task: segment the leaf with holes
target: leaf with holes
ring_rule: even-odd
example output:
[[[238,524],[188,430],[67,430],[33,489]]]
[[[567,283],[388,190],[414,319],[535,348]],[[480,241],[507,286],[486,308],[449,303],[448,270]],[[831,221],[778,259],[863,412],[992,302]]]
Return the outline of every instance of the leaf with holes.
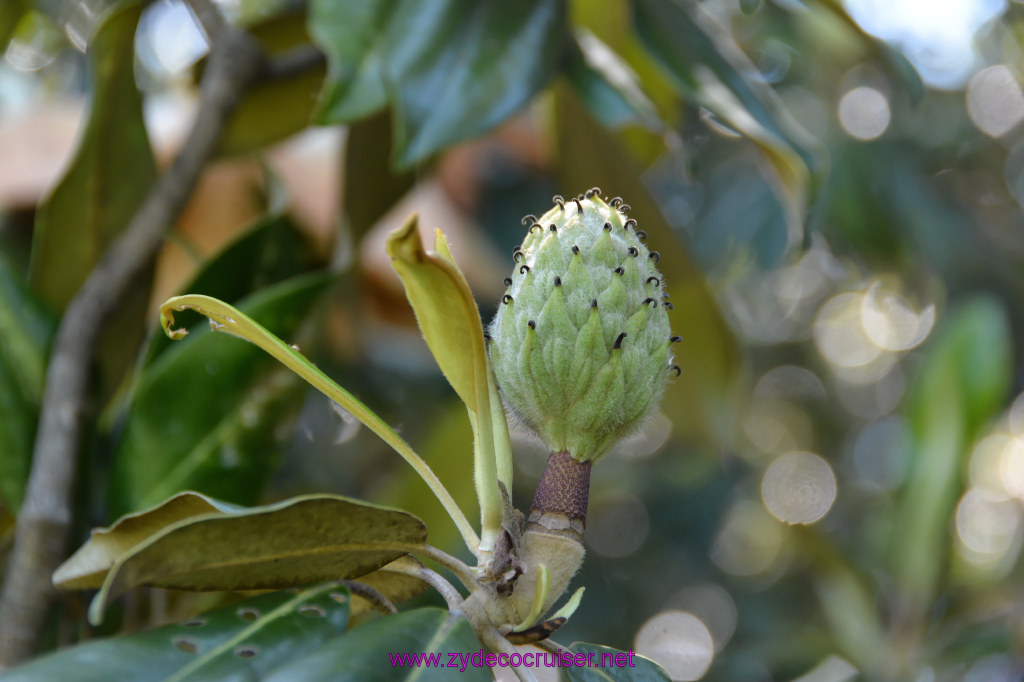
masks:
[[[310,588],[297,593],[279,592],[257,596],[232,606],[215,610],[184,622],[126,636],[85,643],[38,659],[0,676],[2,682],[24,682],[44,680],[62,680],[70,682],[107,682],[111,680],[130,680],[137,682],[180,680],[244,680],[261,679],[271,670],[302,659],[325,644],[336,642],[345,632],[349,618],[350,596],[348,590],[335,583]]]
[[[343,682],[392,682],[396,680],[458,680],[488,682],[495,679],[489,667],[469,665],[464,669],[446,667],[451,659],[449,653],[471,654],[480,651],[480,645],[467,620],[460,615],[434,608],[423,608],[378,619],[351,631],[343,638],[329,642],[300,660],[278,668],[264,678],[264,682],[284,682],[293,680]],[[419,665],[406,661],[404,666],[394,661],[403,654],[437,654],[438,667]]]
[[[97,589],[101,587],[107,573],[117,561],[139,543],[170,525],[191,517],[218,512],[229,513],[241,508],[221,502],[191,491],[186,491],[178,494],[153,508],[124,516],[110,527],[94,529],[91,533],[90,539],[57,569],[53,576],[53,584],[60,589]]]
[[[569,666],[563,669],[570,682],[604,682],[608,681],[639,682],[666,682],[670,679],[663,669],[654,662],[633,652],[627,652],[599,645],[580,642],[575,642],[568,649],[574,655],[585,654],[588,661],[593,661],[593,667],[583,666]]]
[[[333,495],[310,495],[293,498],[280,503],[233,512],[213,512],[187,518],[164,527],[129,549],[110,569],[90,608],[90,621],[99,622],[109,601],[129,588],[141,585],[197,591],[215,591],[288,588],[325,580],[356,578],[378,569],[426,542],[427,529],[419,519],[406,512]]]

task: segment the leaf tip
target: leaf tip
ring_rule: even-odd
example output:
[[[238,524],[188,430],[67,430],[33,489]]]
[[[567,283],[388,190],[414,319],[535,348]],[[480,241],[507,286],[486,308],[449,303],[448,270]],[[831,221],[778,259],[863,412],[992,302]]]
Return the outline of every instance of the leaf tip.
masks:
[[[418,213],[414,211],[401,226],[390,233],[387,242],[387,252],[392,261],[397,260],[408,262],[420,262],[425,255],[418,231]]]

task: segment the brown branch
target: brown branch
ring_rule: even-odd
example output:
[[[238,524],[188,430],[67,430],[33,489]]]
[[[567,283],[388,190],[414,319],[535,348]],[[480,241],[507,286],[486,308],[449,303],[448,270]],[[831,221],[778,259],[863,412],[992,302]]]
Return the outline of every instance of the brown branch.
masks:
[[[160,247],[165,234],[184,207],[208,158],[215,152],[226,123],[244,90],[264,72],[267,63],[259,46],[247,34],[224,23],[208,0],[190,0],[191,5],[213,38],[209,66],[201,85],[199,110],[186,143],[171,167],[159,178],[121,236],[109,248],[78,291],[60,322],[48,368],[31,470],[24,502],[17,519],[15,540],[0,598],[0,670],[31,657],[55,593],[50,576],[64,555],[71,518],[70,498],[85,427],[91,365],[105,323]]]

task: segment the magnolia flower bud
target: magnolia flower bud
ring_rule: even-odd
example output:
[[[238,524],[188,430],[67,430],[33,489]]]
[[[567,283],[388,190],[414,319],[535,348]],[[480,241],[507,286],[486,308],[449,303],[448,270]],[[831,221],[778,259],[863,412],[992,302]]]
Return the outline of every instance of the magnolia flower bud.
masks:
[[[577,462],[595,462],[619,440],[640,426],[660,401],[672,363],[667,295],[657,265],[658,253],[647,250],[635,220],[626,218],[627,207],[617,198],[606,204],[596,189],[567,202],[556,196],[556,206],[538,219],[528,215],[529,233],[514,254],[515,266],[497,315],[489,328],[491,361],[502,397],[513,416],[534,431],[553,452],[566,452]]]

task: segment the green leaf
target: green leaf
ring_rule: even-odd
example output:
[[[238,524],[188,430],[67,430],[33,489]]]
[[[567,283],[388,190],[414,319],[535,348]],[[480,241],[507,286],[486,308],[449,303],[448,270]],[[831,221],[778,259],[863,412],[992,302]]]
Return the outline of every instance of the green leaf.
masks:
[[[393,267],[400,277],[424,338],[440,368],[467,408],[474,434],[474,478],[481,514],[481,550],[490,551],[503,526],[505,505],[498,485],[504,485],[506,492],[512,489],[511,449],[505,413],[499,398],[484,343],[483,328],[478,309],[469,286],[454,260],[443,234],[437,229],[433,251],[424,251],[417,228],[417,218],[415,214],[389,236],[387,248]]]
[[[558,130],[558,175],[560,184],[569,195],[596,185],[610,196],[622,196],[632,207],[630,214],[648,234],[647,246],[660,252],[659,268],[664,275],[674,308],[669,314],[673,332],[685,340],[674,347],[675,363],[682,369],[679,378],[671,380],[661,407],[679,432],[717,446],[730,443],[737,433],[739,402],[745,378],[745,367],[738,343],[718,307],[701,271],[694,263],[642,181],[642,172],[614,135],[591,118],[572,93],[563,88],[556,91],[556,111]]]
[[[298,593],[278,592],[258,596],[186,621],[127,636],[85,643],[38,659],[0,676],[3,682],[37,682],[41,680],[61,680],[67,682],[107,682],[111,680],[142,682],[249,680],[261,679],[271,670],[302,659],[325,643],[338,642],[348,625],[350,600],[348,591],[336,583],[309,588]]]
[[[425,542],[428,531],[420,520],[406,512],[333,495],[310,495],[293,498],[276,504],[236,511],[217,511],[185,518],[161,529],[124,553],[109,571],[90,608],[90,620],[97,623],[110,600],[130,588],[141,585],[199,591],[215,591],[286,588],[328,580],[357,578],[381,567]]]
[[[487,682],[494,679],[489,667],[468,665],[464,669],[447,667],[451,659],[449,653],[471,654],[480,651],[480,646],[468,622],[461,616],[434,608],[423,608],[382,618],[352,630],[344,637],[327,643],[318,650],[289,665],[279,667],[264,678],[264,682],[289,682],[293,680],[335,682],[376,682],[448,680],[454,679]],[[398,665],[392,662],[403,653],[437,654],[438,668],[427,665]]]
[[[309,32],[328,57],[328,71],[318,105],[317,120],[320,124],[346,123],[368,116],[385,108],[387,101],[383,67],[386,51],[385,34],[389,17],[396,0],[373,0],[369,2],[337,2],[333,0],[311,0],[308,21]]]
[[[256,349],[203,331],[185,344],[166,350],[140,377],[126,422],[114,456],[110,506],[119,514],[154,505],[181,490],[194,489],[235,503],[255,502],[275,462],[274,430],[298,411],[303,393],[302,387]],[[294,278],[248,297],[242,306],[269,328],[284,335],[292,333],[333,276],[317,273]]]
[[[637,0],[633,6],[637,33],[647,49],[664,67],[681,94],[706,108],[755,143],[774,171],[768,178],[787,216],[788,245],[792,247],[802,239],[803,220],[812,172],[821,165],[815,144],[784,107],[781,101],[723,27],[702,6],[688,0]]]
[[[91,105],[87,123],[70,166],[61,181],[39,210],[35,228],[30,279],[33,288],[43,300],[57,310],[64,309],[112,240],[124,229],[156,178],[156,170],[142,116],[142,98],[134,79],[134,35],[142,8],[141,4],[132,4],[109,15],[89,44],[92,84]],[[131,311],[141,326],[141,311]]]
[[[444,0],[428,3],[405,0],[390,14],[387,38],[390,44],[385,65],[385,78],[395,115],[395,165],[405,169],[444,147],[485,134],[526,105],[553,75],[568,38],[564,3],[557,0],[527,0],[511,3],[494,0]]]
[[[607,45],[589,31],[582,29],[576,31],[575,39],[567,53],[565,67],[565,74],[576,93],[596,118],[606,127],[617,128],[629,124],[639,124],[655,132],[664,132],[666,127],[653,103],[642,90],[637,75],[625,61]]]
[[[375,413],[327,376],[294,348],[287,345],[267,329],[237,309],[218,300],[199,295],[187,295],[170,299],[161,306],[161,322],[165,332],[173,339],[183,338],[189,332],[179,329],[172,329],[174,311],[192,309],[208,317],[214,330],[224,332],[248,341],[261,349],[344,409],[394,449],[416,472],[442,505],[462,535],[467,546],[475,552],[480,542],[474,530],[448,491],[422,458]]]
[[[322,62],[284,77],[263,81],[247,89],[232,114],[219,147],[219,154],[234,155],[261,149],[309,126],[312,122],[317,94],[323,85],[326,69]],[[304,13],[290,13],[273,17],[248,27],[247,31],[255,37],[269,55],[279,55],[293,48],[311,44]]]
[[[0,257],[0,413],[3,417],[0,421],[0,498],[9,509],[16,512],[20,506],[29,472],[49,349],[56,326],[54,316],[33,297],[5,258]]]
[[[670,679],[663,669],[651,660],[631,652],[625,652],[605,646],[576,642],[568,648],[573,655],[582,654],[586,655],[589,661],[593,661],[594,666],[570,666],[563,668],[569,682],[603,682],[607,681],[640,682],[666,682]]]
[[[264,289],[311,270],[314,265],[311,250],[307,240],[287,216],[269,215],[259,220],[240,237],[229,244],[204,264],[191,282],[181,288],[181,292],[188,292],[214,297],[232,303],[236,302],[257,291]],[[148,366],[173,343],[165,334],[153,334],[149,340],[143,365]]]
[[[963,488],[962,476],[970,445],[985,422],[995,416],[1005,400],[1012,372],[1012,338],[1006,313],[1001,304],[990,298],[977,298],[963,302],[951,311],[945,323],[927,349],[926,357],[908,401],[908,411],[915,442],[909,477],[899,509],[893,547],[894,570],[912,613],[920,617],[931,603],[947,563],[950,517]]]
[[[152,508],[124,516],[108,528],[93,529],[89,540],[58,568],[53,577],[54,586],[64,589],[100,588],[107,573],[119,559],[139,543],[170,525],[184,519],[209,513],[237,511],[238,507],[221,502],[191,491],[185,491],[174,496]]]

